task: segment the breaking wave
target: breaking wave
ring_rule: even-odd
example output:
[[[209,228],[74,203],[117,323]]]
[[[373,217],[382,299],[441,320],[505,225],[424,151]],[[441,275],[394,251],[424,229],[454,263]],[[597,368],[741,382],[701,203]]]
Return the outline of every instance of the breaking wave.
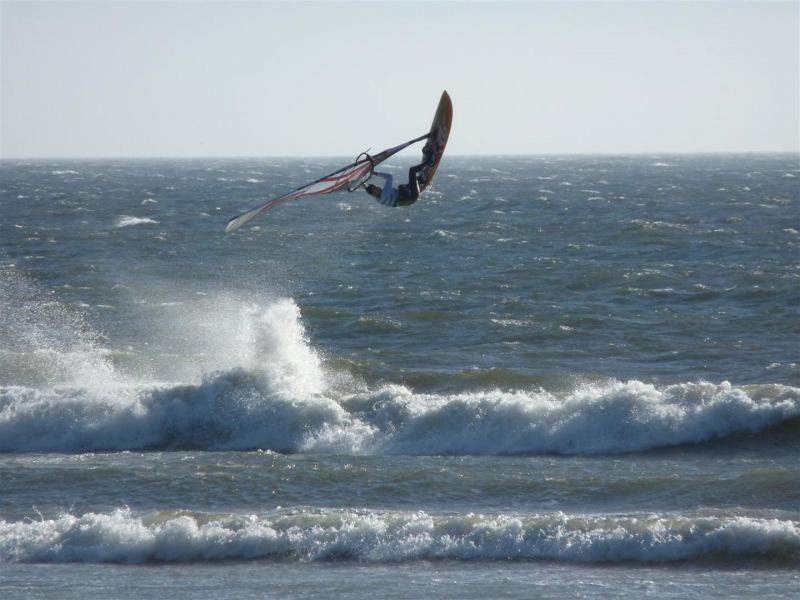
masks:
[[[486,455],[552,453],[584,455],[639,452],[664,447],[705,442],[738,434],[763,431],[800,416],[800,391],[777,385],[758,386],[749,390],[726,384],[682,384],[661,389],[639,382],[614,382],[604,386],[585,386],[560,399],[546,392],[487,392],[442,396],[418,394],[398,385],[337,400],[326,396],[287,395],[273,380],[239,369],[210,376],[198,385],[116,385],[103,390],[58,386],[43,391],[17,386],[0,387],[0,452],[52,451],[67,452],[149,449],[267,449],[282,452],[320,452],[349,454]]]
[[[800,525],[796,521],[742,517],[636,515],[500,514],[435,515],[421,511],[415,512],[296,509],[266,516],[229,514],[219,515],[174,511],[137,516],[126,509],[107,514],[64,515],[48,520],[17,522],[0,521],[0,562],[89,562],[144,563],[268,559],[303,561],[329,561],[390,562],[441,559],[469,560],[554,560],[585,563],[660,563],[704,559],[722,562],[755,558],[779,564],[793,564],[800,558]]]
[[[727,383],[692,382],[661,386],[634,380],[571,384],[565,391],[553,392],[533,385],[514,390],[494,389],[443,394],[424,394],[402,385],[366,386],[342,369],[329,368],[307,338],[298,305],[290,298],[250,303],[219,298],[193,312],[191,307],[179,306],[184,319],[169,319],[181,331],[162,328],[171,343],[172,361],[156,356],[156,363],[164,363],[161,377],[120,368],[81,314],[39,294],[11,271],[3,279],[6,343],[0,359],[0,452],[76,452],[151,449],[265,449],[282,452],[316,452],[346,454],[429,454],[484,455],[552,453],[582,455],[638,452],[676,445],[695,444],[747,433],[758,433],[800,418],[800,388],[776,384],[737,386]]]

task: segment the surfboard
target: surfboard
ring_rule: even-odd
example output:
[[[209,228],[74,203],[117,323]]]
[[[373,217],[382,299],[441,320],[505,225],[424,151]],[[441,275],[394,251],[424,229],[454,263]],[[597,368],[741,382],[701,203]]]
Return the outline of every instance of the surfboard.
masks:
[[[423,170],[425,177],[425,182],[420,185],[420,193],[428,188],[432,181],[443,155],[448,139],[451,127],[453,110],[451,100],[447,91],[443,91],[442,95],[433,120],[426,145],[432,147],[435,155],[435,159],[434,163]]]

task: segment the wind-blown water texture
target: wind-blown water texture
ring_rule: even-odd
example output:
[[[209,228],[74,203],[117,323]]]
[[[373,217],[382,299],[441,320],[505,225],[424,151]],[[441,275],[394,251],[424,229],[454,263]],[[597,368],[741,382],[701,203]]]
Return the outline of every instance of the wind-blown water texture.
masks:
[[[238,576],[237,597],[263,595],[265,580],[281,578],[311,586],[293,595],[381,596],[450,569],[437,585],[453,597],[533,596],[520,581],[608,597],[674,596],[779,597],[796,588],[800,551],[800,371],[797,340],[800,333],[800,165],[795,155],[747,156],[445,158],[432,188],[410,208],[386,209],[364,194],[344,194],[283,205],[230,236],[221,235],[229,216],[332,170],[338,161],[306,160],[0,162],[0,567],[22,596],[38,581],[41,597],[83,578],[107,593],[127,564],[161,566],[134,569],[141,587],[104,595],[140,598],[164,589],[209,590]],[[391,159],[385,167],[401,176],[411,159]],[[368,583],[360,595],[347,587],[356,575]],[[580,582],[591,575],[598,587],[582,589]],[[117,563],[95,568],[73,563]]]

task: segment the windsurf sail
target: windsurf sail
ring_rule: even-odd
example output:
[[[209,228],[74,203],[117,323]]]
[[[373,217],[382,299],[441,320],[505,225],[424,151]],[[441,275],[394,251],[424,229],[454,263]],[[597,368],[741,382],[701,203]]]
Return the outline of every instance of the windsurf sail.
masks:
[[[229,220],[225,228],[225,233],[229,233],[237,229],[258,215],[274,207],[289,201],[309,196],[330,193],[346,187],[351,191],[370,176],[374,167],[408,146],[428,138],[431,133],[427,133],[412,140],[385,150],[375,155],[370,156],[362,153],[356,161],[332,173],[300,187],[295,190],[277,198],[271,200]]]

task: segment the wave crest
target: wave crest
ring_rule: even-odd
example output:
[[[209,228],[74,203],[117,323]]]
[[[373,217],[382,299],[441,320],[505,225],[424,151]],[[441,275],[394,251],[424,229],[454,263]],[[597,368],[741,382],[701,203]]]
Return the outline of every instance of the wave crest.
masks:
[[[0,354],[0,452],[42,451],[80,452],[104,450],[168,449],[266,449],[284,452],[320,452],[350,454],[459,454],[484,455],[549,453],[572,454],[624,453],[701,442],[761,431],[800,417],[800,388],[778,385],[739,386],[701,382],[659,386],[635,380],[558,384],[559,392],[549,391],[523,378],[515,380],[520,389],[428,394],[391,384],[368,389],[344,372],[327,369],[306,335],[298,305],[290,298],[247,303],[221,296],[165,309],[173,312],[154,335],[165,336],[158,344],[179,360],[150,357],[166,380],[138,374],[135,363],[123,371],[81,313],[42,294],[16,270],[0,271],[0,307],[6,309],[5,348]],[[455,389],[485,386],[490,380],[460,373],[453,376]],[[139,361],[144,356],[130,351],[121,360]]]
[[[122,215],[116,220],[115,224],[115,228],[121,228],[140,225],[149,224],[158,224],[159,222],[149,218],[132,216],[126,215]]]
[[[336,399],[324,393],[304,393],[281,380],[239,368],[207,376],[200,385],[105,385],[100,396],[90,389],[59,386],[43,391],[21,387],[0,387],[0,451],[59,451],[128,450],[148,448],[191,449],[268,449],[283,452],[482,455],[550,453],[567,454],[627,453],[678,445],[694,444],[744,433],[761,431],[800,416],[800,390],[780,385],[737,387],[728,384],[690,383],[659,388],[637,381],[582,386],[560,398],[546,391],[486,392],[436,396],[415,393],[399,385]]]

